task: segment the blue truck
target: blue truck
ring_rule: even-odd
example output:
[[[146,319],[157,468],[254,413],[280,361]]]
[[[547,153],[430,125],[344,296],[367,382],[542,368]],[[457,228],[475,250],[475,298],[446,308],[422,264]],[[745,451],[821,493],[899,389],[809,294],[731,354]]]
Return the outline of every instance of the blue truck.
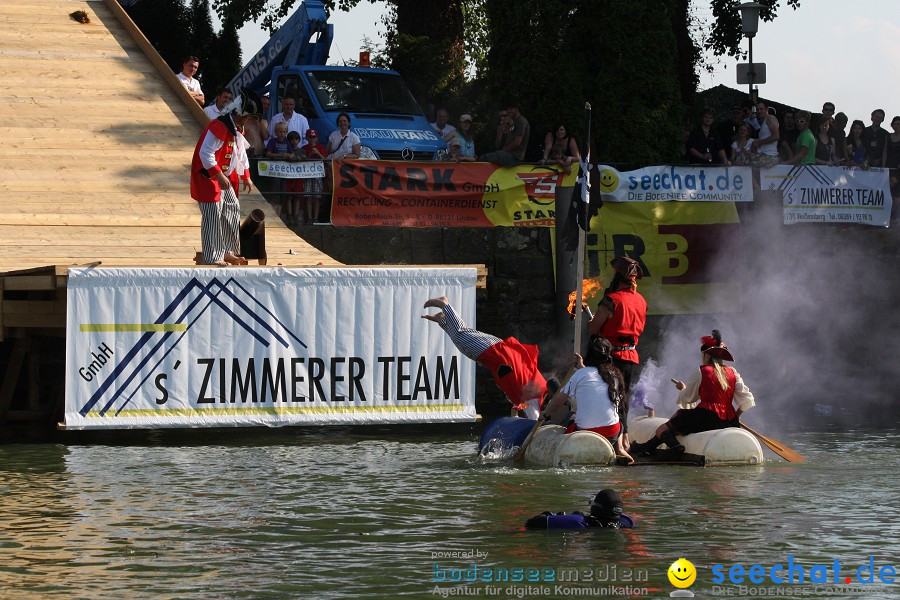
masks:
[[[324,4],[317,0],[306,0],[236,75],[227,86],[236,97],[243,86],[261,94],[269,92],[271,101],[267,120],[281,111],[282,100],[289,96],[296,99],[296,110],[305,116],[323,141],[337,128],[335,121],[339,113],[345,112],[351,115],[352,130],[361,138],[361,158],[392,160],[432,160],[439,151],[446,149],[446,143],[434,131],[400,75],[395,71],[363,67],[326,66],[333,37],[333,25],[328,24]]]

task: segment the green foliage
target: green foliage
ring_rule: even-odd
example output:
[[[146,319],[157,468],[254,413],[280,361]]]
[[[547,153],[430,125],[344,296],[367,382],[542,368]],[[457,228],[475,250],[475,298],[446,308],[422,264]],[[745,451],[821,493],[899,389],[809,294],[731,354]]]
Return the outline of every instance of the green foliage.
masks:
[[[238,27],[229,23],[223,23],[222,29],[215,37],[212,43],[211,61],[207,62],[208,66],[204,72],[203,89],[207,98],[211,98],[217,91],[228,84],[234,76],[243,66],[241,54],[240,42],[237,32]]]
[[[190,55],[197,56],[200,62],[198,77],[208,104],[219,89],[228,83],[237,71],[242,67],[240,45],[234,21],[224,20],[222,31],[216,34],[212,25],[208,0],[192,0],[189,8],[181,0],[142,0],[123,7],[173,71],[180,72],[184,58]]]
[[[740,45],[742,38],[740,13],[734,0],[710,0],[714,20],[710,34],[704,44],[705,48],[713,51],[716,56],[724,55],[735,56],[740,53]],[[760,19],[765,22],[773,20],[776,16],[781,0],[754,0],[765,7],[760,12]],[[786,0],[786,5],[795,10],[800,6],[800,0]]]
[[[145,0],[125,5],[123,7],[145,36],[172,69],[177,72],[181,71],[183,60],[186,56],[197,54],[189,41],[191,36],[190,13],[181,0],[160,0],[150,1]]]
[[[495,107],[511,94],[519,98],[523,113],[530,121],[532,129],[530,158],[534,158],[545,134],[558,119],[577,137],[581,138],[584,102],[592,103],[592,124],[593,159],[617,163],[649,163],[670,160],[676,157],[681,139],[682,103],[675,75],[677,58],[676,41],[672,29],[675,0],[662,0],[653,3],[611,0],[487,0],[486,5],[489,22],[503,25],[491,28],[488,62],[483,77]]]

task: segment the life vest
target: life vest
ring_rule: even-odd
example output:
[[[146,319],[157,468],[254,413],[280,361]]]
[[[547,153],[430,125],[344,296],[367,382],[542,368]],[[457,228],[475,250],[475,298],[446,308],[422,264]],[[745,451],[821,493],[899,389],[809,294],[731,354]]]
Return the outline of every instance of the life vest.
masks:
[[[610,300],[613,305],[612,314],[603,325],[598,333],[602,337],[608,339],[613,346],[612,356],[633,363],[639,363],[639,356],[636,347],[639,338],[645,327],[647,306],[646,300],[637,292],[630,289],[626,289],[609,293],[602,301],[608,305]]]
[[[699,394],[700,402],[697,408],[703,408],[713,412],[721,419],[725,421],[731,421],[737,416],[733,406],[733,400],[736,382],[736,376],[734,370],[727,366],[723,366],[728,384],[728,389],[722,389],[713,366],[709,365],[700,366],[701,374],[701,380],[699,388]]]

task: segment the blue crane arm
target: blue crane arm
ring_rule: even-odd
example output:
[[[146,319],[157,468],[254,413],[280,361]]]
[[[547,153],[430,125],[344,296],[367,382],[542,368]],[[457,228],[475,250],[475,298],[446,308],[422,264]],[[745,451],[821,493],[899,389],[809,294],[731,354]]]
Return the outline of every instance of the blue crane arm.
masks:
[[[247,87],[260,94],[270,80],[274,68],[278,66],[311,65],[326,65],[333,36],[333,25],[328,24],[323,2],[316,0],[305,0],[283,25],[273,34],[267,42],[232,79],[227,86],[236,97],[242,87]]]

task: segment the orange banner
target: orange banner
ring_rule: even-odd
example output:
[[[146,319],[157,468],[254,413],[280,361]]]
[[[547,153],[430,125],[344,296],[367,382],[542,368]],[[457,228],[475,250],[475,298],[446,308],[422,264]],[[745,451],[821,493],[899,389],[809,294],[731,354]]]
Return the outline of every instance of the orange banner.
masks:
[[[555,196],[556,186],[574,186],[577,169],[568,175],[557,168],[526,164],[515,167],[501,167],[492,163],[406,162],[347,160],[334,160],[333,165],[334,180],[331,217],[332,224],[341,226],[470,227],[513,226],[553,226],[555,222]]]

